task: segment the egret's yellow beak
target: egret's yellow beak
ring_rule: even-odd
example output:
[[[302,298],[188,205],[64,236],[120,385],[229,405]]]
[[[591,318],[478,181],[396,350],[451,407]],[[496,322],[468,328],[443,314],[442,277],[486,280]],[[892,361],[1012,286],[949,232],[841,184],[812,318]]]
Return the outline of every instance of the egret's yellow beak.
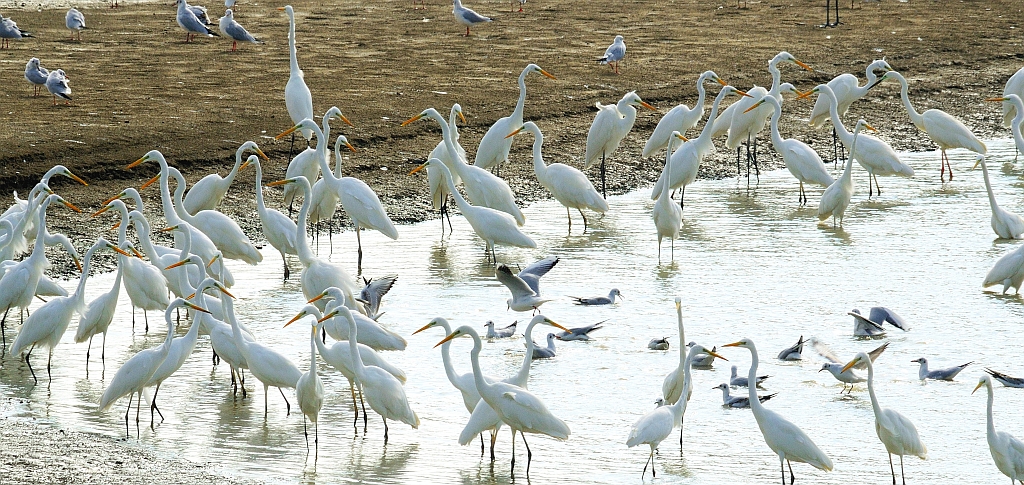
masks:
[[[445,343],[450,341],[461,334],[457,332],[453,332],[446,337],[435,345],[434,348],[435,348]]]
[[[286,179],[284,180],[280,180],[268,183],[266,186],[271,187],[271,186],[275,186],[284,185],[289,183],[293,183],[293,181],[291,180]]]
[[[300,128],[300,125],[296,125],[291,128],[280,134],[275,136],[275,140],[279,140],[284,137],[294,132]]]
[[[403,127],[422,118],[424,116],[421,112],[421,114],[415,116],[401,123],[400,127],[401,126]]]
[[[307,301],[307,303],[312,303],[317,301],[323,298],[329,294],[325,291],[319,295]]]
[[[148,160],[148,156],[145,156],[133,162],[126,167],[126,169],[131,169]]]
[[[758,108],[758,107],[762,105],[765,101],[766,100],[762,99],[744,111],[743,113],[746,113]]]
[[[96,217],[101,214],[109,210],[110,206],[104,206],[104,207],[97,211],[93,213],[90,217]],[[103,203],[107,205],[108,202]]]
[[[70,170],[66,172],[66,175],[76,181],[84,185],[84,186],[88,186],[88,183],[84,181],[84,180],[70,172]]]
[[[516,135],[525,129],[525,126],[523,126],[506,136],[505,139],[510,138]]]
[[[413,331],[413,335],[417,334],[434,326],[434,325],[433,321],[424,326],[414,332]]]
[[[284,327],[286,327],[305,316],[307,312],[303,311],[301,312],[295,316],[284,325]],[[315,333],[315,329],[314,327],[314,331]]]
[[[318,320],[318,323],[321,323],[334,317],[340,312],[337,311],[332,311],[326,315],[322,318]]]
[[[187,302],[184,303],[184,304],[195,310],[203,312],[208,314],[211,313],[211,312],[194,304]]]
[[[551,79],[556,80],[557,80],[557,78],[548,72],[543,69],[539,69],[539,72],[543,75]]]
[[[841,373],[844,373],[857,364],[858,360],[859,359],[854,359],[848,363],[842,368]]]
[[[723,345],[723,347],[738,347],[743,345],[742,341],[739,341]]]
[[[408,173],[408,175],[412,175],[420,171],[426,167],[427,167],[427,163],[425,163],[412,170]]]
[[[643,107],[653,111],[655,111],[658,109],[646,102],[641,100],[639,103]]]
[[[566,332],[571,332],[571,330],[547,318],[545,318],[545,322],[552,326],[553,326],[562,330]]]
[[[461,111],[457,111],[457,113],[459,117],[462,121],[464,123],[468,123],[468,122],[463,114],[464,113],[460,110]]]
[[[162,174],[158,174],[143,184],[139,189],[140,191],[145,189],[151,185],[159,180]]]
[[[807,70],[812,71],[814,70],[808,65],[798,60],[794,59],[793,58],[793,62],[799,66]]]
[[[179,261],[168,266],[163,269],[168,270],[182,266],[190,261],[189,259],[184,259],[186,260]]]
[[[974,389],[971,394],[973,395],[976,391],[982,387],[985,383],[984,381],[980,381]]]

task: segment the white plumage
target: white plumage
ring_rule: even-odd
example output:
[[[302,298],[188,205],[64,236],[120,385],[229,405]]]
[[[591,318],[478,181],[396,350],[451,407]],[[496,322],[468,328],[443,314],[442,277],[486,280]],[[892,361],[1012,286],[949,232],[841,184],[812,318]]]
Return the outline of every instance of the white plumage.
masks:
[[[555,77],[535,64],[530,63],[521,73],[518,79],[519,97],[516,105],[511,115],[499,119],[490,127],[481,140],[475,156],[474,166],[484,169],[489,169],[507,161],[513,139],[508,135],[521,128],[524,122],[524,110],[526,95],[526,89],[525,80],[528,74],[535,72],[539,73],[551,79],[555,79]],[[457,140],[456,136],[452,135],[453,143]]]
[[[998,469],[1013,481],[1024,481],[1024,443],[1008,433],[995,430],[993,419],[993,406],[994,396],[991,379],[988,375],[983,375],[980,379],[978,384],[972,393],[982,386],[986,386],[988,395],[987,404],[987,420],[986,435],[992,458]]]
[[[663,148],[671,142],[671,132],[676,131],[684,135],[688,130],[695,128],[703,115],[705,106],[706,91],[703,84],[708,81],[714,81],[724,86],[728,85],[713,72],[709,70],[702,73],[697,82],[698,98],[692,109],[684,104],[680,104],[674,107],[662,117],[645,145],[642,156],[646,158]]]
[[[983,176],[992,214],[991,219],[991,226],[994,231],[1000,238],[1007,239],[1019,239],[1024,232],[1024,220],[1016,214],[1000,208],[995,198],[991,185],[984,155],[978,155],[974,168],[981,164],[983,172]]]
[[[853,151],[857,145],[860,129],[865,127],[871,130],[875,129],[861,119],[856,124],[850,148],[850,154],[843,172],[839,179],[827,187],[819,201],[818,214],[819,221],[824,221],[832,216],[834,227],[837,222],[841,226],[846,211],[851,201],[854,190],[852,179],[852,164],[856,155]]]
[[[986,275],[982,284],[985,288],[1001,284],[1003,285],[1002,293],[1006,293],[1009,288],[1014,288],[1016,293],[1018,293],[1024,280],[1024,244],[1007,253],[1000,257]]]

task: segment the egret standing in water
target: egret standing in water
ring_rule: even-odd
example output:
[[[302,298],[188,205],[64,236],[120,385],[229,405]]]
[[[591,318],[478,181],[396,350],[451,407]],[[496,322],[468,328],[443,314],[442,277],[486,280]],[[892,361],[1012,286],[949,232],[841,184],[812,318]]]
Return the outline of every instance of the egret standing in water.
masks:
[[[853,152],[856,147],[859,133],[861,128],[877,131],[861,118],[856,124],[850,149],[850,154],[843,172],[840,178],[826,188],[819,202],[818,213],[819,221],[825,221],[831,216],[833,220],[833,227],[836,227],[836,222],[841,227],[846,210],[851,202],[854,191],[854,186],[852,180],[852,165],[855,157],[861,154]],[[846,130],[842,126],[840,130]]]
[[[972,170],[976,168],[979,164],[982,166],[983,176],[992,214],[991,219],[991,227],[1000,239],[1019,239],[1024,232],[1024,219],[1017,215],[1004,209],[1000,208],[995,198],[991,185],[985,159],[985,155],[977,155],[977,161]]]
[[[987,375],[983,375],[980,379],[972,394],[983,386],[987,387],[988,396],[987,405],[987,439],[993,460],[1000,472],[1011,478],[1011,485],[1014,480],[1024,482],[1024,443],[1008,433],[995,430],[993,422],[993,406],[994,396],[991,378]]]
[[[671,258],[674,262],[674,240],[678,238],[682,223],[682,207],[676,206],[671,198],[669,184],[663,183],[661,193],[652,210],[652,217],[655,225],[658,238],[658,258],[660,263],[661,246],[663,238],[667,236],[670,240]],[[687,140],[677,131],[673,131],[672,136],[668,142],[666,152],[666,162],[663,171],[668,179],[671,180],[671,158],[674,139]]]
[[[695,127],[703,116],[705,106],[706,92],[703,84],[708,81],[716,81],[724,87],[728,84],[718,77],[716,73],[710,70],[702,73],[697,82],[698,99],[692,109],[684,104],[680,104],[674,107],[662,117],[645,145],[642,156],[646,158],[652,155],[659,150],[666,147],[671,140],[672,131],[677,131],[682,134]]]

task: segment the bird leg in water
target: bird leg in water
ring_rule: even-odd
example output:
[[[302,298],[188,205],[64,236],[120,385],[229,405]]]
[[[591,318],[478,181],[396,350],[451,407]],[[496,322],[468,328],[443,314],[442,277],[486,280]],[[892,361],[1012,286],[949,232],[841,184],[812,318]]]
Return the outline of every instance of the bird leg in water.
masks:
[[[5,355],[6,347],[5,322],[10,310],[10,306],[8,306],[0,323],[0,336],[2,336],[2,347],[0,347],[0,355]]]
[[[494,448],[496,441],[497,437],[497,433],[493,430],[491,431],[490,444],[490,457],[492,464],[495,460]]]
[[[584,223],[584,234],[585,234],[587,230],[588,222],[584,214],[581,209],[578,208],[578,210],[580,214],[583,219]]]
[[[654,455],[654,449],[652,449],[650,453],[649,457],[647,461],[645,461],[645,466],[642,472],[642,480],[645,475],[648,464],[650,464],[652,469],[652,477],[656,478],[656,473],[654,469],[653,463]]]
[[[881,192],[879,184],[878,186],[877,176],[873,174],[871,174],[871,177],[875,180],[876,194],[880,196]]]
[[[357,272],[361,274],[361,263],[363,255],[361,245],[360,228],[357,222],[355,229],[355,231],[357,238],[358,255],[357,264]]]
[[[481,451],[481,457],[483,456],[485,451],[485,447],[483,439],[483,433],[481,432],[479,436],[480,437]]]
[[[286,404],[286,416],[290,416],[290,404],[285,395],[283,392],[283,388],[282,390],[279,386],[279,391],[281,394]]]
[[[601,167],[600,170],[602,186],[602,196],[605,200],[607,198],[606,193],[606,172],[605,159],[606,155],[604,151],[602,153]]]
[[[388,435],[388,428],[386,420],[382,415],[382,419],[384,423],[385,432],[384,437],[384,443],[385,447],[387,445],[389,436]]]
[[[38,381],[35,374],[34,375],[34,371],[32,368],[29,358],[33,349],[34,349],[34,344],[33,347],[26,353],[25,357],[25,361],[32,376],[34,381],[34,383],[38,383]]]
[[[786,459],[786,462],[790,472],[790,477],[791,477],[790,481],[790,485],[794,484],[795,478],[795,474],[794,476],[790,460]],[[785,481],[784,478],[784,471],[783,473],[783,485]]]
[[[571,235],[571,224],[572,226],[571,213],[569,207],[566,207],[567,213],[568,223],[569,231],[569,235]]]
[[[160,382],[155,389],[153,398],[151,402],[151,430],[154,426],[154,414],[153,416],[154,409],[161,417],[161,422],[164,422],[164,417],[160,411],[156,404],[156,400],[159,390],[161,384]]]
[[[148,333],[149,328],[148,323],[148,314],[144,309],[145,328],[145,333],[149,334]]]
[[[894,469],[891,457],[892,457],[891,453],[887,453],[889,458],[891,472],[893,481],[893,485],[895,485],[896,481]]]
[[[529,475],[530,465],[532,461],[532,452],[529,447],[525,437],[525,433],[519,433],[522,437],[528,453],[527,474],[527,478],[529,478]]]

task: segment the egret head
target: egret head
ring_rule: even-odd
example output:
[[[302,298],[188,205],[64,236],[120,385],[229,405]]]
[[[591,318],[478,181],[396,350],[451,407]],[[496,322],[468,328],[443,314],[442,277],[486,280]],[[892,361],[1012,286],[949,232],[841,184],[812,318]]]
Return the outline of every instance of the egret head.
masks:
[[[344,116],[339,108],[335,107],[331,107],[325,114],[325,119],[332,120],[340,120],[350,126],[354,126],[349,120],[348,118]]]
[[[709,80],[714,81],[718,83],[723,86],[727,86],[727,83],[718,76],[714,71],[708,70],[701,74],[699,81],[699,84],[703,84],[705,81]]]
[[[297,124],[291,128],[275,136],[275,140],[279,140],[290,134],[294,133],[296,131],[303,129],[311,130],[320,128],[313,119],[306,118],[301,121]]]
[[[754,343],[749,338],[744,338],[739,341],[724,345],[722,347],[741,347],[749,349],[754,349]]]
[[[531,320],[530,324],[544,324],[552,326],[566,332],[571,332],[569,329],[557,323],[543,315],[535,315]]]
[[[437,326],[441,326],[447,330],[450,329],[450,325],[446,319],[441,317],[436,317],[429,322],[424,326],[412,333],[414,335],[433,327]]]
[[[457,103],[455,103],[452,108],[453,113],[457,114],[460,119],[461,119],[463,123],[467,123],[467,121],[463,113],[463,111],[461,105]]]
[[[863,364],[870,363],[870,357],[865,352],[860,352],[848,363],[842,368],[841,373],[844,373],[855,366]]]
[[[420,171],[425,168],[430,167],[442,167],[444,166],[440,159],[435,158],[431,158],[424,163],[409,172],[408,175],[412,175]]]
[[[432,108],[427,108],[417,115],[403,122],[402,122],[401,126],[406,126],[424,117],[429,117],[439,121],[440,123],[445,124],[444,120],[436,109]]]
[[[991,377],[986,374],[980,377],[978,383],[972,392],[972,395],[979,389],[983,386],[988,386],[989,389],[991,389],[992,385]]]
[[[556,79],[555,77],[546,71],[535,64],[531,63],[524,70],[523,75],[530,74],[528,73],[536,72],[541,74],[551,79]]]
[[[354,147],[344,135],[339,135],[335,143],[335,151],[338,152],[341,145],[345,145],[351,152],[358,152]]]
[[[241,170],[251,165],[256,165],[258,168],[260,165],[259,156],[254,154],[249,156],[246,160],[240,167]]]
[[[635,91],[631,91],[624,96],[619,102],[620,105],[641,106],[650,110],[655,111],[658,109],[647,103],[641,99],[639,95],[637,95]]]
[[[126,168],[130,169],[135,167],[139,165],[144,162],[153,160],[164,163],[165,165],[166,161],[161,152],[157,150],[152,150],[147,152],[144,156],[128,165]]]
[[[308,304],[303,307],[301,311],[297,314],[284,325],[284,328],[308,315],[315,316],[312,325],[315,329],[319,324],[319,320],[322,314],[316,306]]]
[[[809,71],[813,71],[813,69],[808,65],[798,60],[788,52],[782,51],[773,58],[769,63],[770,67],[776,65],[780,63],[787,62],[795,64]]]

